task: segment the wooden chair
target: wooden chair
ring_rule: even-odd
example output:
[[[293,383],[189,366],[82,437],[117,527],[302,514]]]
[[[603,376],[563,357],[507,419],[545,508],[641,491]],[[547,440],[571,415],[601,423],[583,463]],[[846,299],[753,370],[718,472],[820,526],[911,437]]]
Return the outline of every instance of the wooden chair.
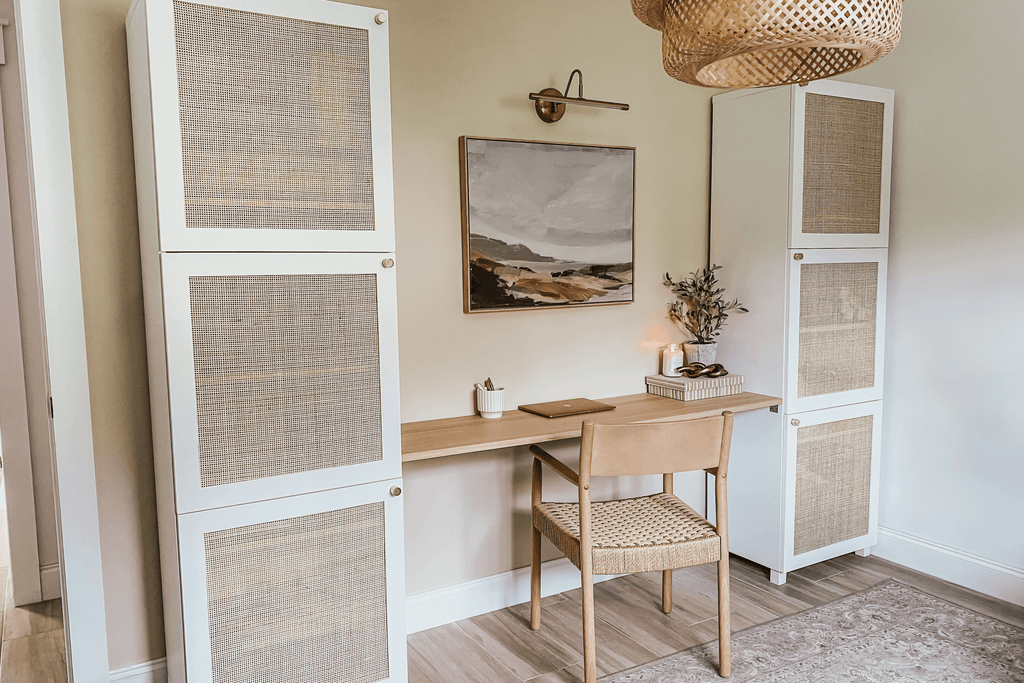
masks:
[[[531,629],[540,628],[540,548],[543,533],[582,571],[585,683],[596,682],[596,652],[594,614],[593,575],[662,571],[662,611],[672,612],[672,569],[718,562],[720,676],[731,676],[726,478],[734,414],[725,411],[721,416],[680,422],[612,425],[583,422],[579,474],[534,444],[529,448],[535,457],[533,468],[532,505]],[[716,476],[717,528],[672,494],[673,473],[702,469]],[[631,499],[591,503],[591,477],[663,474],[663,493]],[[542,463],[578,487],[579,503],[542,503]]]

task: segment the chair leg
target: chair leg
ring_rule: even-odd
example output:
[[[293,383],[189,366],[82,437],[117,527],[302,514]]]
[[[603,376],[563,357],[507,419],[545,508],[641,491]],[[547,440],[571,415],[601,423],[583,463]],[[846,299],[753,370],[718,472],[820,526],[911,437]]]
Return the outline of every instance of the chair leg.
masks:
[[[662,572],[662,611],[666,614],[670,614],[673,606],[672,584],[673,570],[669,569]]]
[[[530,625],[532,630],[539,630],[541,623],[541,578],[540,574],[541,556],[541,533],[536,527],[532,527],[531,572],[531,592]]]
[[[731,642],[730,609],[729,564],[728,554],[724,553],[718,564],[719,639],[720,659],[720,676],[725,677],[731,676]]]
[[[596,661],[596,643],[594,598],[592,573],[587,571],[581,571],[581,578],[583,603],[582,607],[583,615],[584,647],[584,683],[596,683],[597,678]]]

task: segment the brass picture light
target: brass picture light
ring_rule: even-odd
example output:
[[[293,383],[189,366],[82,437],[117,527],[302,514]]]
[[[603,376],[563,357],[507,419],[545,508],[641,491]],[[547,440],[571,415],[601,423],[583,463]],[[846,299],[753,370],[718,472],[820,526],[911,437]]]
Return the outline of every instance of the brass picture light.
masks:
[[[583,86],[583,73],[578,69],[574,69],[571,73],[565,89],[565,96],[555,88],[546,88],[537,93],[529,93],[529,99],[535,101],[536,112],[541,120],[547,123],[553,123],[561,119],[564,114],[567,104],[572,104],[622,110],[629,110],[629,104],[589,99],[584,99]],[[578,97],[570,97],[569,92],[573,79],[578,74]]]

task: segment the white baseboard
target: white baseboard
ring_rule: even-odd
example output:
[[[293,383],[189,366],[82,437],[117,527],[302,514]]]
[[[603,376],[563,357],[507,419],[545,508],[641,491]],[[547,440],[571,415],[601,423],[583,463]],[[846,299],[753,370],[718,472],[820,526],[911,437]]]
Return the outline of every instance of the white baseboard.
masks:
[[[904,566],[1014,604],[1024,606],[1024,570],[987,559],[967,552],[888,528],[879,526],[878,545],[871,549],[877,556]]]
[[[111,671],[110,678],[111,683],[167,683],[166,658],[161,658],[156,660]]]
[[[526,567],[497,575],[411,596],[406,601],[408,633],[413,633],[526,602],[530,599],[530,568]],[[542,593],[544,597],[580,587],[580,571],[564,557],[542,564]],[[111,683],[167,683],[166,659],[161,659],[109,672]],[[612,576],[596,576],[595,583],[616,577]]]
[[[40,573],[41,595],[43,601],[62,597],[60,572],[60,568],[58,564],[40,566]]]
[[[411,596],[406,601],[408,633],[413,633],[526,602],[530,600],[530,568],[527,567]],[[570,562],[565,557],[542,564],[542,596],[548,596],[580,587],[580,571]],[[595,583],[616,577],[612,576],[596,576]]]

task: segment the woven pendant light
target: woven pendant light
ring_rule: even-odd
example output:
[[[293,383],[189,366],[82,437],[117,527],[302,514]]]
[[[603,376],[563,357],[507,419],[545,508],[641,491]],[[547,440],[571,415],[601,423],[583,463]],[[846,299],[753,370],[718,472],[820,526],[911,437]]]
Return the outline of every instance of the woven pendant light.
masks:
[[[903,0],[631,0],[634,14],[645,24],[663,32],[663,63],[666,72],[675,79],[691,84],[719,88],[740,88],[803,83],[836,75],[864,66],[888,54],[899,41]]]

